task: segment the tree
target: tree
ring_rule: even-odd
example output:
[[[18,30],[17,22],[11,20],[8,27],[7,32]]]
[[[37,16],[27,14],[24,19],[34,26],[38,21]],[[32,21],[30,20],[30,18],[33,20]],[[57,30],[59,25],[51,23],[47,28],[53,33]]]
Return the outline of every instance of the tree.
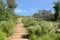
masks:
[[[46,20],[50,20],[51,16],[49,15],[53,13],[49,10],[39,10],[38,13],[40,14],[42,19]]]
[[[8,8],[13,9],[15,9],[17,5],[15,1],[16,0],[7,0],[7,2]]]
[[[7,13],[8,11],[7,16],[9,15],[10,16],[9,19],[12,19],[10,18],[14,19],[16,16],[15,12],[14,14],[14,9],[15,9],[17,5],[15,1],[16,0],[7,0]]]
[[[2,0],[0,0],[0,21],[3,20],[7,19],[6,18],[5,8],[4,4]]]
[[[60,19],[60,1],[58,1],[53,4],[55,4],[54,7],[55,11],[54,18],[57,22],[58,19]]]
[[[40,18],[40,14],[39,13],[35,13],[33,16],[34,18],[38,18],[39,19]]]

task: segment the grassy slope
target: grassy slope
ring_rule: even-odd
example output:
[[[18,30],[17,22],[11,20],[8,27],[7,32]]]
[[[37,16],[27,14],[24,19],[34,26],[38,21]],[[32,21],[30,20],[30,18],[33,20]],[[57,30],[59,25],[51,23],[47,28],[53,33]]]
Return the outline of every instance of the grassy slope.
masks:
[[[60,38],[60,34],[56,34],[54,30],[52,30],[58,27],[58,23],[56,22],[50,22],[42,20],[39,21],[31,18],[24,18],[23,21],[24,25],[27,29],[29,34],[29,39],[31,40],[59,40]],[[52,39],[51,37],[52,35]],[[58,36],[59,36],[59,37],[58,38]],[[43,38],[44,38],[45,39],[43,39]]]

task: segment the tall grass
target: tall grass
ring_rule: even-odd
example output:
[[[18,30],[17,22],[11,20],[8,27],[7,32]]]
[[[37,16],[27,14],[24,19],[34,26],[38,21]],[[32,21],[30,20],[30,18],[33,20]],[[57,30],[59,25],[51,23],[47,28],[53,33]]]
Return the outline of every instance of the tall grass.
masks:
[[[6,40],[6,34],[0,30],[0,40]]]
[[[5,38],[12,35],[13,33],[14,28],[16,23],[17,23],[17,19],[16,21],[10,20],[6,20],[8,21],[1,21],[0,24],[0,28],[1,34],[0,35],[1,37],[0,38],[1,40],[5,40]],[[3,37],[3,35],[4,35],[4,36]]]
[[[60,38],[60,34],[57,34],[55,30],[58,26],[59,23],[55,22],[50,22],[42,20],[40,20],[40,21],[33,18],[23,18],[24,20],[23,19],[24,26],[24,28],[25,26],[28,31],[29,36],[29,40],[59,40]]]

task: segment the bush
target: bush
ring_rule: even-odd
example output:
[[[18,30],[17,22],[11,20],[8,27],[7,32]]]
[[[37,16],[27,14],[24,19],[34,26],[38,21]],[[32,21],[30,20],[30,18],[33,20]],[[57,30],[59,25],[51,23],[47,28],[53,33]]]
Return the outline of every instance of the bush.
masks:
[[[24,25],[24,27],[26,27],[33,26],[37,24],[37,21],[33,19],[29,18],[27,18],[27,19],[23,21]]]
[[[60,34],[56,34],[55,32],[49,32],[51,33],[47,33],[47,34],[42,36],[37,39],[39,40],[60,40]]]
[[[17,24],[13,21],[12,20],[8,21],[4,21],[0,23],[0,30],[2,30],[5,34],[6,32],[7,37],[8,36],[12,35],[14,27],[15,24]]]
[[[38,21],[40,20],[36,20],[31,18],[25,18],[23,22],[25,27],[27,28],[29,36],[29,40],[59,40],[60,38],[60,34],[56,34],[54,30],[52,30],[58,27],[57,23],[58,24],[60,23],[55,22],[50,22],[42,20]]]
[[[6,40],[6,34],[0,30],[0,40]]]
[[[38,26],[40,25],[35,25],[37,26],[31,26],[27,28],[29,35],[32,34],[36,34],[34,35],[40,36],[41,34],[41,27]]]
[[[32,40],[37,40],[39,36],[40,38],[41,34],[41,27],[40,29],[39,25],[35,25],[37,26],[31,26],[27,28],[29,36],[29,39]]]

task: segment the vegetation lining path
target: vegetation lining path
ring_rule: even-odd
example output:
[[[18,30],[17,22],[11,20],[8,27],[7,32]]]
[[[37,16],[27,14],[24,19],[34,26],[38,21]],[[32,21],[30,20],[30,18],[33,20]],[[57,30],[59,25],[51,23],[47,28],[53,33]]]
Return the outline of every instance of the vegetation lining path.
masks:
[[[18,23],[15,28],[12,36],[8,37],[7,40],[29,40],[27,38],[23,38],[23,36],[27,34],[26,31],[27,30],[23,27],[22,18],[19,18],[18,21]]]

